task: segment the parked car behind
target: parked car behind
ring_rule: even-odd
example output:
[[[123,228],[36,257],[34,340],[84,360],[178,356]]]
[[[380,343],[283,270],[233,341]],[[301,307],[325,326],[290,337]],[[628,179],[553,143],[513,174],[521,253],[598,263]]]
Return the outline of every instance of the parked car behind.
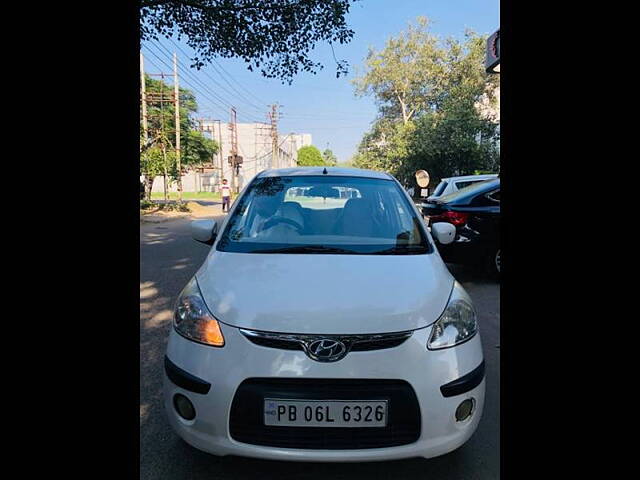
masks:
[[[482,175],[478,175],[462,176],[443,178],[433,192],[432,195],[427,198],[427,202],[433,199],[441,198],[440,197],[454,193],[466,187],[486,180],[498,178],[498,174],[486,174]]]
[[[485,267],[493,276],[500,276],[500,178],[475,183],[454,193],[430,200],[422,206],[422,213],[427,218],[430,226],[439,222],[447,222],[453,224],[456,228],[456,235],[453,242],[446,245],[438,244],[439,251],[444,260],[451,263],[460,263]]]

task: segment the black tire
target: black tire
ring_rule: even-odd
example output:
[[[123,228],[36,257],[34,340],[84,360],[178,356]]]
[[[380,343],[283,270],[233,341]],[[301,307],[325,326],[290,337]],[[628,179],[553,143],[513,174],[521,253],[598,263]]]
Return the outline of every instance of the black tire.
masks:
[[[497,248],[490,250],[486,258],[486,270],[490,277],[496,280],[500,281],[501,265],[501,250],[499,246]]]

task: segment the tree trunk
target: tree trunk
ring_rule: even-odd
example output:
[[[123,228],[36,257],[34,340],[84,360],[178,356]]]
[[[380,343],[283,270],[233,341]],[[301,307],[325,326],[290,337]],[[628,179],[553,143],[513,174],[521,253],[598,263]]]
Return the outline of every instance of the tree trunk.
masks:
[[[149,177],[145,176],[146,196],[148,201],[151,201],[151,196],[152,188],[154,181],[154,177]]]
[[[406,110],[406,106],[404,102],[399,97],[399,102],[401,106],[403,119],[403,124],[407,125],[406,124],[408,119],[407,117]]]

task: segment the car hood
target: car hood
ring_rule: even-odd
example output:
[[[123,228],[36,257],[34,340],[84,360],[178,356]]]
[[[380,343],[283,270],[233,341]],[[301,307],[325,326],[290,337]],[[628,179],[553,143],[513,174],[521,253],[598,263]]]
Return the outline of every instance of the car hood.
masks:
[[[197,281],[205,301],[212,314],[224,324],[254,330],[291,333],[331,334],[384,333],[424,328],[437,320],[444,310],[455,282],[437,253],[418,255],[346,255],[320,254],[255,254],[222,252],[213,250],[196,275]]]

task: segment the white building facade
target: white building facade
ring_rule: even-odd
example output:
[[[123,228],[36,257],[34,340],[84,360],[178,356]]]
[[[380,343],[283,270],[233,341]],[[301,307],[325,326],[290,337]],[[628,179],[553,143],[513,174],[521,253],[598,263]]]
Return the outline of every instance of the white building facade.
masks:
[[[236,179],[236,188],[239,192],[255,175],[264,170],[272,168],[285,168],[297,166],[297,152],[301,147],[312,145],[312,134],[304,134],[291,133],[283,135],[278,135],[278,154],[274,159],[273,148],[273,130],[271,125],[266,123],[237,123],[237,154],[244,159]],[[214,140],[221,146],[220,150],[214,157],[211,164],[203,168],[191,171],[182,177],[183,192],[196,192],[215,191],[223,178],[227,178],[229,186],[233,184],[232,169],[228,159],[232,154],[232,133],[229,123],[221,122],[203,122],[201,126],[205,136]],[[158,176],[154,181],[152,192],[164,192],[163,176]],[[177,192],[177,185],[174,181],[169,187],[170,192]]]

